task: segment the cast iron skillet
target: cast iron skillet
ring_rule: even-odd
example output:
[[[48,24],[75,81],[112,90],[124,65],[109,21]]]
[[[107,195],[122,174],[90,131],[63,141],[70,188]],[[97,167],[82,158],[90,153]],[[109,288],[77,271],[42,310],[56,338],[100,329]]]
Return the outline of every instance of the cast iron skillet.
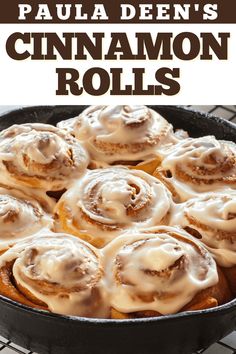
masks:
[[[198,349],[206,347],[234,330],[236,323],[236,300],[217,308],[194,312],[188,312],[155,318],[128,320],[109,320],[78,318],[58,315],[32,309],[0,296],[0,334],[22,346],[38,353],[71,354],[189,354]],[[184,128],[194,137],[210,134],[214,135],[219,139],[231,140],[236,142],[236,125],[218,118],[176,106],[152,106],[173,124],[175,128]],[[75,116],[85,108],[85,106],[42,106],[38,107],[29,107],[7,113],[0,118],[0,129],[6,128],[14,123],[39,122],[54,124],[63,119]]]

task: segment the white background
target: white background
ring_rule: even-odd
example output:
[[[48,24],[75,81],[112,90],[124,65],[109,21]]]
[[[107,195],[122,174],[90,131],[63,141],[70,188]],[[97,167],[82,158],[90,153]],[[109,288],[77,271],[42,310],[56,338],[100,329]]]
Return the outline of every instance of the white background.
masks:
[[[0,105],[7,105],[80,104],[188,104],[204,105],[209,104],[235,104],[236,60],[236,25],[214,24],[200,24],[196,25],[188,24],[147,24],[105,25],[95,24],[71,25],[67,24],[59,25],[52,24],[48,25],[41,24],[37,25],[19,24],[21,25],[0,25]],[[198,58],[191,61],[183,61],[175,59],[166,61],[155,60],[147,61],[118,61],[95,61],[91,59],[80,61],[47,60],[33,61],[29,59],[22,61],[14,61],[6,54],[5,44],[8,37],[14,32],[55,32],[59,34],[63,32],[85,32],[89,34],[95,32],[106,32],[106,38],[104,49],[109,45],[110,32],[126,32],[129,37],[131,44],[135,49],[134,32],[150,32],[154,34],[158,32],[173,32],[174,36],[181,32],[186,31],[198,34],[202,32],[212,32],[217,36],[217,32],[230,32],[228,60],[222,62],[214,56],[214,60],[202,61]],[[111,67],[124,67],[124,84],[133,84],[132,67],[144,67],[146,71],[146,84],[156,84],[154,75],[156,70],[161,67],[179,67],[181,76],[178,80],[181,86],[180,92],[174,96],[109,96],[109,92],[105,95],[96,97],[85,94],[78,96],[56,96],[57,82],[56,67],[70,67],[79,70],[82,74],[88,69],[97,65],[107,70]],[[25,45],[24,50],[32,47]]]

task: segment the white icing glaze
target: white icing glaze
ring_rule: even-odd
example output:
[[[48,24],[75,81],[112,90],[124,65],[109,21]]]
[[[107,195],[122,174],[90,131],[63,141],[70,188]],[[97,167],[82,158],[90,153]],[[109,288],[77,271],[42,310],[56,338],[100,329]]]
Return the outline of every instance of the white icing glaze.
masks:
[[[170,171],[173,176],[169,177],[162,176],[166,183],[173,186],[181,201],[185,201],[191,198],[198,196],[198,194],[223,189],[228,185],[233,188],[236,187],[236,146],[234,143],[225,141],[218,141],[214,136],[206,136],[194,139],[192,138],[186,139],[181,141],[173,147],[163,148],[160,152],[162,159],[161,167],[157,169],[161,174],[165,171]]]
[[[168,314],[175,313],[182,309],[184,305],[190,302],[197,293],[202,290],[214,285],[218,283],[218,275],[215,262],[205,248],[197,241],[185,232],[175,228],[168,227],[152,228],[149,231],[129,234],[127,233],[117,238],[107,245],[103,250],[106,263],[107,286],[110,291],[110,298],[111,306],[120,312],[127,313],[141,311],[152,310],[162,314]],[[179,239],[176,235],[180,235]]]
[[[0,188],[0,228],[1,232],[0,239],[0,250],[3,250],[22,239],[23,239],[37,232],[41,229],[46,228],[53,228],[54,222],[51,216],[43,210],[42,206],[35,200],[28,196],[24,193],[17,190],[13,189]]]
[[[156,112],[144,106],[91,106],[79,115],[80,116],[59,123],[58,126],[68,131],[75,136],[78,140],[82,141],[89,152],[93,160],[105,163],[113,163],[117,161],[137,161],[152,158],[158,154],[158,147],[162,144],[172,143],[178,141],[178,137],[174,135],[172,126],[161,116]]]
[[[225,189],[224,191],[208,193],[196,198],[192,199],[187,202],[177,206],[172,214],[170,222],[171,225],[180,225],[183,227],[190,227],[200,233],[202,237],[201,241],[207,245],[216,258],[218,264],[225,267],[230,267],[236,264],[236,190]]]
[[[78,117],[59,123],[57,128],[49,125],[37,124],[14,125],[0,134],[0,183],[13,186],[21,184],[22,192],[0,188],[0,250],[18,243],[0,257],[0,266],[6,262],[17,258],[13,268],[14,277],[18,283],[47,305],[52,312],[91,317],[107,317],[108,305],[124,313],[146,310],[152,310],[165,314],[177,312],[201,290],[217,283],[218,279],[215,263],[200,242],[183,232],[169,227],[159,228],[158,238],[154,231],[144,232],[145,228],[163,224],[193,228],[203,236],[201,240],[212,254],[219,265],[229,267],[236,265],[236,191],[230,188],[236,187],[236,145],[232,142],[216,140],[212,135],[196,139],[188,138],[181,131],[175,135],[171,125],[157,113],[144,106],[91,106]],[[102,251],[106,265],[106,278],[102,277],[103,273],[99,251],[70,235],[50,233],[47,229],[53,226],[52,218],[43,209],[51,210],[54,203],[45,196],[45,190],[58,190],[68,188],[56,207],[56,213],[60,213],[60,206],[64,205],[70,216],[66,219],[71,232],[88,234],[103,239],[105,243],[112,241]],[[169,192],[161,182],[144,172],[120,167],[108,168],[109,164],[125,161],[147,161],[157,156],[162,160],[160,171],[171,171],[172,177],[163,179],[173,186],[183,203],[175,205]],[[101,298],[102,303],[99,309],[93,307],[93,289],[92,285],[98,276],[99,280],[95,287]],[[52,284],[57,289],[46,295],[39,286],[40,281]],[[197,247],[174,238],[172,232],[178,232],[182,238],[188,237],[196,243]],[[184,268],[170,270],[170,276],[162,277],[164,270],[179,262]],[[86,149],[93,160],[94,166],[104,168],[91,171],[86,170],[89,160]],[[40,188],[28,197],[29,186]],[[115,262],[117,256],[124,266],[121,270]],[[116,271],[120,271],[119,282],[114,282]],[[186,214],[201,224],[190,223]],[[35,249],[34,266],[29,262]],[[182,178],[178,168],[189,178]],[[151,300],[142,299],[154,293]],[[72,137],[67,132],[75,136],[81,143]],[[30,184],[36,178],[36,185]],[[106,297],[109,289],[110,300]],[[203,254],[200,258],[197,249]]]
[[[170,193],[161,182],[144,172],[139,170],[130,170],[126,168],[118,167],[95,170],[89,172],[69,189],[62,197],[57,205],[56,210],[60,215],[60,208],[64,209],[68,212],[67,223],[70,228],[74,229],[76,223],[81,232],[88,233],[94,237],[98,236],[107,242],[125,230],[139,228],[149,227],[163,223],[163,219],[167,217],[172,205],[172,201]],[[165,220],[166,224],[169,221]]]
[[[0,257],[0,268],[6,263],[15,260],[13,267],[13,275],[16,283],[28,291],[48,306],[49,310],[55,313],[91,317],[106,317],[108,309],[107,304],[105,306],[105,293],[101,286],[101,278],[103,274],[99,252],[90,245],[70,235],[64,234],[58,234],[44,231],[36,234],[31,238],[14,246]]]
[[[88,157],[86,152],[79,142],[64,131],[50,125],[34,124],[14,125],[0,133],[0,180],[3,184],[14,185],[18,183],[22,185],[31,186],[48,190],[59,190],[68,187],[72,181],[84,173],[88,164]]]

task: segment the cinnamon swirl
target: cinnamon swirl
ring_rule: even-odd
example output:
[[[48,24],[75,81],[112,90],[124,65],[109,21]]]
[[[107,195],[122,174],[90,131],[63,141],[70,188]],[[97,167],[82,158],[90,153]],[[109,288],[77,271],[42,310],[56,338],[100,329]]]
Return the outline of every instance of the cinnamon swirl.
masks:
[[[227,190],[220,192],[207,193],[201,196],[192,199],[178,206],[172,216],[170,223],[173,225],[180,225],[186,229],[194,236],[198,238],[206,245],[210,247],[216,258],[218,264],[222,266],[228,267],[236,264],[236,191],[232,190]]]
[[[62,190],[68,187],[72,181],[84,173],[88,164],[88,157],[86,152],[79,142],[70,135],[59,129],[50,125],[36,124],[32,124],[14,125],[0,133],[0,182],[6,185],[21,186],[25,186],[42,189],[46,191],[55,191]]]
[[[148,227],[168,223],[169,213],[172,207],[172,200],[171,195],[164,185],[156,179],[143,171],[135,170],[119,167],[111,167],[89,171],[62,196],[56,207],[56,214],[59,220],[60,230],[67,232],[80,237],[98,247],[101,247],[115,237],[126,230]]]
[[[217,269],[216,263],[208,251],[196,240],[182,230],[169,227],[159,227],[144,231],[120,236],[105,247],[104,251],[106,262],[106,269],[111,300],[112,318],[128,318],[157,316],[176,313],[180,311],[187,311],[214,307],[229,300],[231,296],[227,283],[221,271]]]
[[[100,284],[101,279],[103,275],[103,270],[99,253],[94,247],[70,235],[45,232],[41,232],[33,237],[24,241],[20,242],[0,256],[0,293],[5,296],[21,303],[35,308],[39,308],[56,313],[69,315],[73,315],[91,317],[107,317],[107,306],[104,301],[105,293]]]
[[[28,306],[66,315],[107,318],[126,318],[151,317],[210,308],[226,303],[236,291],[236,146],[233,142],[219,141],[214,137],[189,138],[183,131],[173,133],[173,127],[157,113],[145,106],[124,106],[91,106],[77,117],[59,123],[57,127],[44,124],[32,124],[14,125],[0,133],[0,294]]]
[[[165,183],[172,192],[176,201],[185,201],[195,196],[200,193],[212,191],[228,187],[236,188],[236,144],[226,141],[218,141],[214,136],[207,136],[199,138],[191,138],[181,141],[172,148],[168,148],[163,151],[163,159],[161,164],[154,173],[156,177]]]
[[[220,266],[224,267],[224,271],[228,276],[229,281],[235,294],[236,292],[236,191],[229,189],[221,192],[209,193],[197,198],[192,199],[178,206],[172,217],[171,224],[177,224],[183,227],[194,236],[201,240],[208,248]]]
[[[156,159],[156,167],[159,161],[157,157],[157,150],[158,146],[178,140],[174,135],[172,125],[156,112],[149,108],[144,106],[90,106],[77,117],[58,123],[59,127],[65,129],[75,136],[78,140],[83,141],[92,158],[96,162],[94,166],[100,166],[101,162],[111,165],[116,164],[136,165],[138,162],[150,160]]]
[[[52,216],[41,206],[48,207],[45,202],[41,205],[36,199],[31,196],[27,196],[26,194],[15,189],[0,188],[0,227],[1,231],[0,240],[0,251],[4,250],[11,246],[20,240],[25,238],[35,233],[44,228],[52,229],[54,226],[54,222]]]

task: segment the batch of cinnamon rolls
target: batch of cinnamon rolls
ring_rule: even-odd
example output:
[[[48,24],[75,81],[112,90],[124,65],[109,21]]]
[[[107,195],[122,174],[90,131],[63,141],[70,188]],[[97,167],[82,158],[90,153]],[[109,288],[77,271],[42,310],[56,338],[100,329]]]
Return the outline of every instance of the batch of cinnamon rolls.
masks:
[[[57,127],[38,123],[14,125],[0,133],[0,294],[27,306],[59,314],[97,318],[124,319],[161,316],[186,311],[193,311],[215,307],[234,299],[236,292],[236,146],[233,142],[217,140],[214,136],[191,138],[185,131],[174,131],[172,125],[156,112],[145,106],[90,106],[77,117],[60,122]]]

